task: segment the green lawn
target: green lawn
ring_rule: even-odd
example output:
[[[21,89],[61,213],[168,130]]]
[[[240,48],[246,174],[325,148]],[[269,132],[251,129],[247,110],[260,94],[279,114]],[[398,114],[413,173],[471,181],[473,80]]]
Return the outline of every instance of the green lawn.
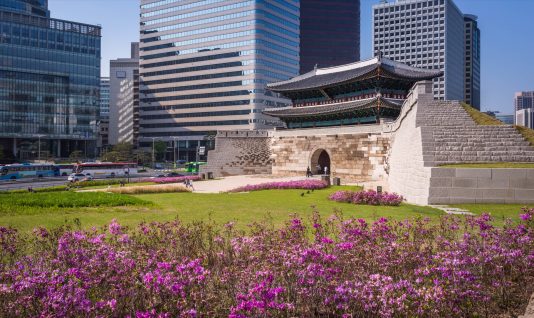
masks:
[[[356,188],[344,186],[315,191],[308,194],[302,190],[278,190],[260,191],[248,193],[222,194],[175,193],[138,195],[134,197],[153,203],[153,206],[101,207],[59,208],[53,207],[36,209],[36,213],[12,213],[0,211],[0,225],[5,226],[9,225],[24,231],[30,230],[37,226],[54,227],[67,223],[72,222],[76,219],[80,221],[83,227],[99,226],[108,223],[114,218],[123,224],[133,226],[142,221],[163,221],[172,220],[178,217],[185,222],[190,222],[202,220],[210,220],[220,223],[235,221],[242,228],[255,221],[270,220],[275,226],[287,221],[292,214],[297,214],[304,217],[311,215],[313,211],[313,206],[324,216],[329,216],[337,211],[341,211],[345,217],[357,217],[371,220],[382,216],[399,220],[415,217],[428,217],[436,219],[443,213],[439,210],[431,208],[404,204],[399,207],[386,207],[360,206],[344,203],[333,202],[328,200],[329,193],[339,190]]]
[[[493,216],[497,224],[502,224],[502,222],[505,218],[509,218],[517,220],[519,219],[518,216],[521,212],[521,208],[525,207],[525,205],[517,204],[459,204],[455,205],[450,205],[450,206],[464,209],[476,214],[488,213]],[[534,205],[531,205],[530,208],[534,208]]]
[[[66,192],[46,193],[48,200],[39,200],[38,194],[20,194],[32,199],[25,205],[34,205],[21,210],[16,204],[25,201],[22,196],[11,202],[9,198],[15,194],[0,196],[0,218],[0,226],[12,226],[22,231],[31,231],[34,227],[43,226],[50,228],[60,226],[66,223],[80,222],[82,227],[103,226],[115,218],[123,225],[134,226],[143,221],[168,221],[177,218],[187,223],[203,220],[210,220],[220,224],[235,220],[238,227],[245,229],[247,225],[257,221],[267,220],[277,226],[288,220],[293,213],[305,218],[310,216],[315,208],[323,216],[327,217],[338,211],[342,212],[345,218],[354,217],[372,220],[383,216],[391,219],[400,220],[418,217],[428,217],[435,221],[444,213],[440,210],[426,207],[404,204],[398,207],[383,207],[356,205],[328,201],[328,195],[337,190],[354,190],[356,187],[342,186],[307,193],[305,190],[273,190],[242,193],[203,194],[197,193],[174,193],[138,195],[134,197],[123,195],[110,196],[114,204],[98,197],[100,201],[93,200],[93,196],[110,195],[106,193],[72,193]],[[488,211],[496,218],[496,224],[502,224],[502,217],[509,217],[517,220],[521,205],[457,205],[477,214]],[[118,206],[116,196],[121,196],[129,206]],[[83,203],[76,203],[77,207],[68,204],[69,200],[83,201]],[[52,204],[54,196],[61,196],[57,204]],[[76,198],[67,196],[83,194],[83,200]]]

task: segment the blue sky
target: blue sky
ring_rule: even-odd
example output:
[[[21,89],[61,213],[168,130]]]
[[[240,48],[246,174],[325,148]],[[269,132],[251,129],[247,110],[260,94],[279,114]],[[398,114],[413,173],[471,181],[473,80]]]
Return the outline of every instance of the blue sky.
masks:
[[[512,113],[514,92],[524,90],[534,90],[534,0],[454,0],[462,12],[478,15],[481,32],[482,47],[481,51],[482,61],[481,69],[482,75],[482,110],[496,110],[505,113]],[[130,53],[129,43],[138,40],[138,0],[49,0],[49,6],[53,17],[94,24],[101,24],[103,28],[102,51],[102,74],[107,76],[109,60],[121,57],[128,57]],[[361,0],[361,59],[371,58],[371,7],[379,0]]]

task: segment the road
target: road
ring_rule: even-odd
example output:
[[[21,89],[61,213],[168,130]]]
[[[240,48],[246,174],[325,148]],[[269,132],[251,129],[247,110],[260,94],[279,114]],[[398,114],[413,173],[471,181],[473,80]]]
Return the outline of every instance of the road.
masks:
[[[0,181],[0,191],[5,191],[21,189],[26,189],[31,186],[34,189],[49,187],[55,186],[64,185],[68,183],[66,175],[65,177],[43,178],[33,178],[21,179],[13,181],[10,180]],[[139,179],[146,178],[153,175],[141,175],[134,177],[130,178],[131,181],[135,181]],[[123,178],[116,178],[119,179],[125,179]]]

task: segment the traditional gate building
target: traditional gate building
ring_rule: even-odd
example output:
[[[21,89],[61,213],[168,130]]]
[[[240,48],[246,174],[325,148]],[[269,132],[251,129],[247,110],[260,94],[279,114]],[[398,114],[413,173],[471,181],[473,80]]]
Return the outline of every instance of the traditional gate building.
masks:
[[[330,173],[336,176],[353,181],[365,181],[371,179],[381,179],[384,174],[384,161],[389,145],[389,137],[383,135],[382,123],[394,121],[398,116],[411,87],[418,81],[429,80],[444,75],[439,71],[429,70],[412,67],[386,58],[377,57],[369,60],[333,67],[314,70],[286,81],[269,84],[267,88],[293,101],[291,107],[266,109],[263,113],[278,118],[284,123],[285,128],[274,133],[272,143],[273,174],[282,175],[301,175],[308,167],[316,174]]]
[[[318,69],[283,82],[269,84],[268,89],[293,101],[290,107],[266,109],[262,113],[280,119],[281,127],[273,131],[219,131],[215,140],[216,148],[208,153],[208,165],[202,170],[218,176],[245,174],[271,174],[277,176],[305,176],[308,167],[316,174],[328,174],[332,177],[340,177],[343,183],[378,181],[393,191],[403,195],[409,202],[418,204],[439,203],[534,203],[534,169],[503,169],[481,168],[474,169],[442,168],[442,164],[494,162],[534,162],[534,147],[511,125],[485,126],[477,124],[466,111],[460,101],[434,100],[431,80],[444,74],[440,71],[416,68],[384,58],[377,57],[369,60],[335,67]]]

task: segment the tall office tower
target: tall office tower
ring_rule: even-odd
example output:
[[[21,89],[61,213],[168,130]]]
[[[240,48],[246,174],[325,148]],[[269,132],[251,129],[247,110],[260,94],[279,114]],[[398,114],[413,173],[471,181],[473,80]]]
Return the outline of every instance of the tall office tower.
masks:
[[[313,70],[315,66],[323,68],[351,63],[360,60],[360,0],[306,0],[300,2],[300,73],[302,74]]]
[[[464,58],[465,50],[464,27],[464,16],[452,0],[398,0],[390,3],[384,2],[373,6],[373,51],[376,56],[381,52],[385,57],[417,67],[440,70],[444,72],[444,76],[433,80],[434,97],[438,99],[459,100],[464,100]]]
[[[1,0],[0,8],[0,142],[6,156],[22,159],[44,158],[49,156],[66,157],[75,150],[86,152],[86,156],[93,156],[96,148],[97,132],[96,128],[99,109],[101,27],[50,18],[46,0]]]
[[[109,124],[109,144],[114,145],[125,142],[130,143],[136,146],[137,142],[135,128],[134,122],[139,106],[136,99],[135,92],[139,89],[134,86],[139,85],[138,77],[139,67],[139,61],[136,49],[139,43],[132,43],[131,58],[121,58],[110,61],[110,101]]]
[[[515,95],[514,101],[515,111],[516,111],[528,108],[534,108],[534,91],[526,91],[524,92],[516,92]]]
[[[515,124],[527,127],[534,129],[534,91],[528,91],[524,92],[516,92],[514,102],[515,110]]]
[[[166,141],[178,140],[180,159],[194,159],[196,147],[204,143],[204,136],[219,130],[253,129],[271,127],[279,122],[260,113],[266,107],[286,106],[289,102],[264,89],[267,83],[288,79],[298,74],[299,68],[299,1],[295,0],[204,0],[200,1],[154,0],[141,0],[140,89],[140,143],[142,147],[152,147],[153,138]]]
[[[97,144],[98,153],[101,154],[103,149],[107,146],[109,142],[108,138],[109,124],[109,116],[110,94],[110,77],[102,77],[100,83],[100,101],[99,124],[98,128],[99,134]]]
[[[480,62],[481,58],[480,53],[480,31],[477,22],[477,17],[473,15],[464,15],[465,31],[465,88],[464,101],[480,111]]]

